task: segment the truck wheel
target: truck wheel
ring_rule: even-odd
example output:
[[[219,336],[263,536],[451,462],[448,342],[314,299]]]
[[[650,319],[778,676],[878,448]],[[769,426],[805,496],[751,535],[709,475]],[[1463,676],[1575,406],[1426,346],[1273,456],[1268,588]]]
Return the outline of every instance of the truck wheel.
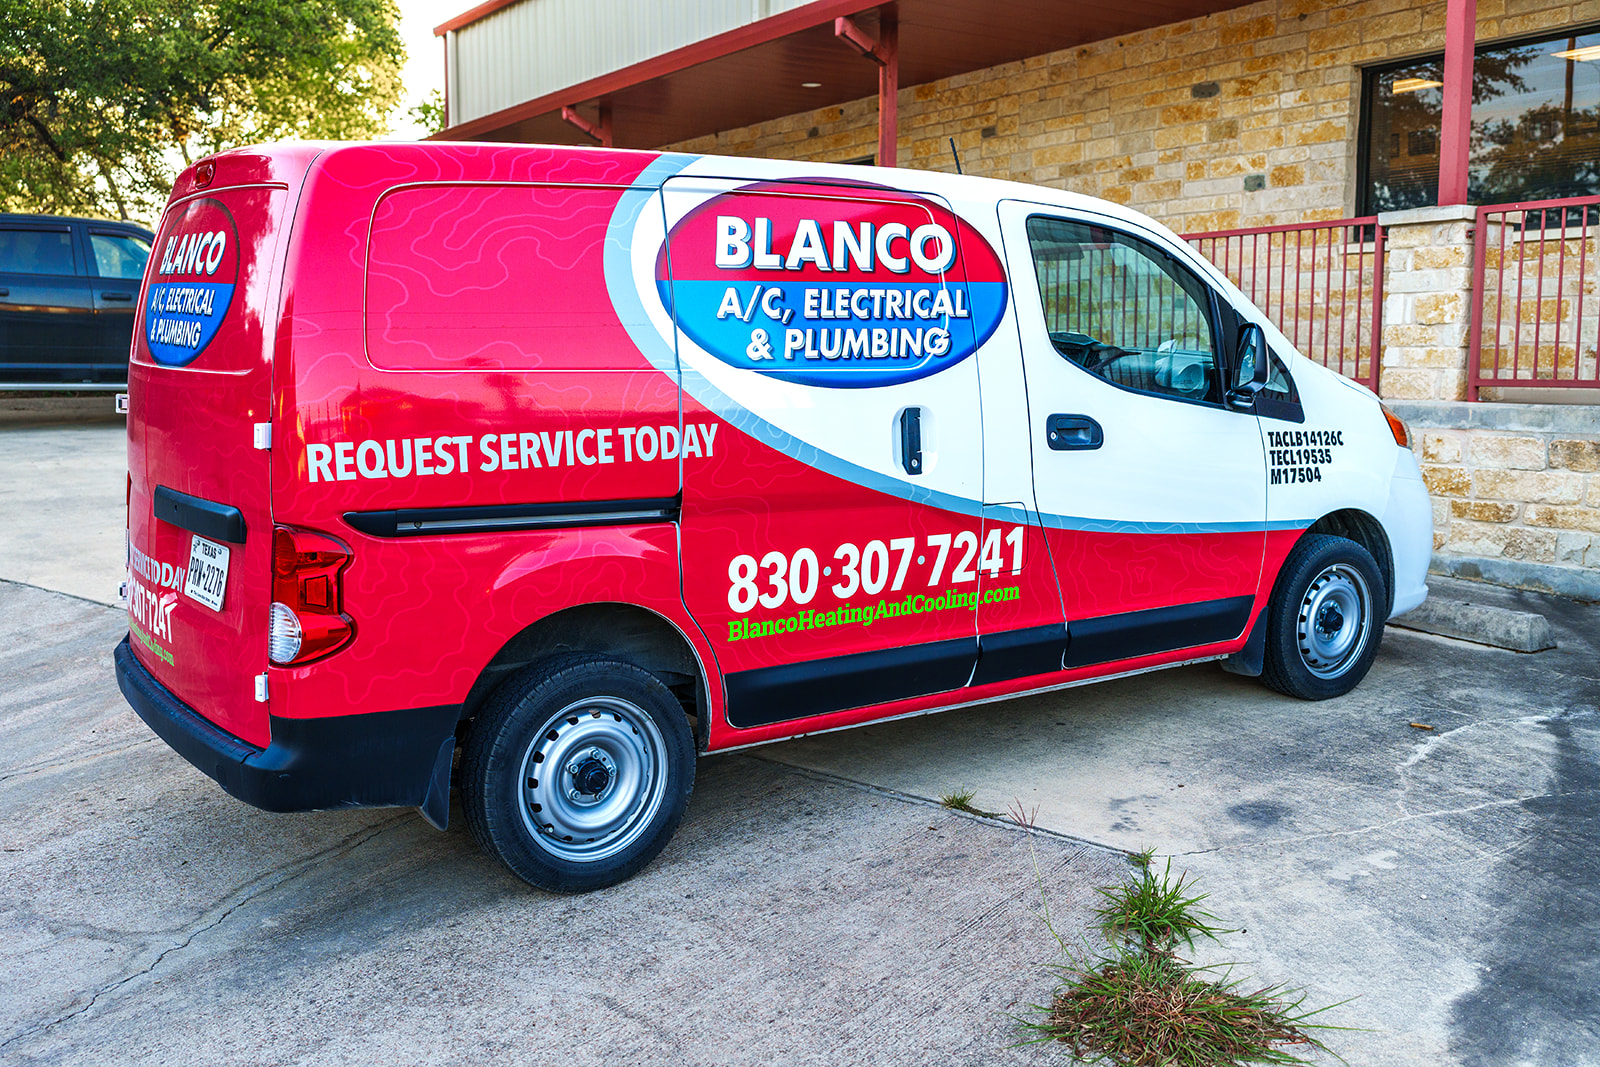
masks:
[[[1318,534],[1306,537],[1292,550],[1277,580],[1268,610],[1268,629],[1262,680],[1277,691],[1306,700],[1322,700],[1348,693],[1365,677],[1379,649],[1384,621],[1378,616],[1387,600],[1383,580],[1372,555],[1358,543],[1342,537]]]
[[[570,655],[529,666],[503,683],[473,722],[463,751],[462,792],[467,824],[476,842],[528,883],[555,892],[582,892],[615,884],[635,874],[665,846],[683,816],[695,771],[695,749],[683,709],[660,679],[633,665],[598,655]]]

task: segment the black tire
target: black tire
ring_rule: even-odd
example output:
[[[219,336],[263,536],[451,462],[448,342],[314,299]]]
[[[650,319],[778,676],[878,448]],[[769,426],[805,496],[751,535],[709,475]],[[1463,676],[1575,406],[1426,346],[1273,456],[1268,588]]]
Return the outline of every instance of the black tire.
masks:
[[[471,725],[463,751],[461,789],[467,825],[478,844],[528,883],[555,892],[584,892],[613,885],[635,874],[659,853],[678,827],[692,789],[696,754],[683,707],[659,679],[634,665],[599,655],[573,654],[547,660],[519,671],[499,687]]]
[[[1383,577],[1371,554],[1361,545],[1343,537],[1317,534],[1305,537],[1293,548],[1276,582],[1268,610],[1268,626],[1262,680],[1276,691],[1307,700],[1322,700],[1348,693],[1365,677],[1380,647],[1387,598]]]

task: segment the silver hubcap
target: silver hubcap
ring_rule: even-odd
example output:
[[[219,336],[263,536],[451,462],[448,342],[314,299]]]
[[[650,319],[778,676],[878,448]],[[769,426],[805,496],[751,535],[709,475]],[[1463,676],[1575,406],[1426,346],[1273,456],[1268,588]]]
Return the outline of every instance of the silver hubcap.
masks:
[[[525,826],[542,848],[561,858],[576,861],[596,861],[615,855],[633,843],[645,830],[662,804],[666,789],[667,769],[664,739],[650,715],[627,700],[610,696],[587,698],[565,707],[542,726],[523,757],[521,772],[521,810]]]
[[[1366,582],[1359,572],[1345,564],[1334,564],[1322,570],[1310,584],[1299,608],[1297,627],[1297,641],[1303,663],[1312,674],[1321,678],[1333,678],[1343,674],[1360,654],[1365,645],[1372,615],[1370,593]]]

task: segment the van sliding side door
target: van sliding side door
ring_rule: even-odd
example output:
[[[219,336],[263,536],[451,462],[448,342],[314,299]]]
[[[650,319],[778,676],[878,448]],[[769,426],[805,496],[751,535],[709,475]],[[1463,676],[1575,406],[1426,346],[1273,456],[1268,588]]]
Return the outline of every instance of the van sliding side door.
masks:
[[[664,194],[685,421],[718,424],[715,448],[702,463],[685,466],[682,547],[685,604],[712,640],[727,683],[729,724],[746,730],[959,689],[968,684],[976,659],[977,560],[957,574],[963,548],[982,538],[982,434],[971,326],[981,308],[966,286],[955,244],[960,227],[946,207],[932,198],[877,187],[679,177],[666,182]]]

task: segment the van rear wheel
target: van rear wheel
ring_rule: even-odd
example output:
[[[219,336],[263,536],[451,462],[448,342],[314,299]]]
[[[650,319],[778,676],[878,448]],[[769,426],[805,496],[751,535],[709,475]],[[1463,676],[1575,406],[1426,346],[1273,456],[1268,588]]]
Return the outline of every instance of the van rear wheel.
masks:
[[[615,884],[633,875],[662,850],[682,818],[693,783],[695,751],[683,708],[659,679],[632,664],[596,655],[573,655],[531,665],[504,682],[472,724],[462,756],[462,793],[468,827],[477,843],[531,885],[558,892],[582,892]]]
[[[1372,555],[1360,544],[1342,537],[1319,534],[1304,538],[1291,552],[1279,576],[1268,610],[1268,628],[1262,680],[1276,690],[1305,700],[1321,700],[1348,693],[1365,677],[1379,649],[1384,621],[1380,616],[1387,599],[1383,578]]]

